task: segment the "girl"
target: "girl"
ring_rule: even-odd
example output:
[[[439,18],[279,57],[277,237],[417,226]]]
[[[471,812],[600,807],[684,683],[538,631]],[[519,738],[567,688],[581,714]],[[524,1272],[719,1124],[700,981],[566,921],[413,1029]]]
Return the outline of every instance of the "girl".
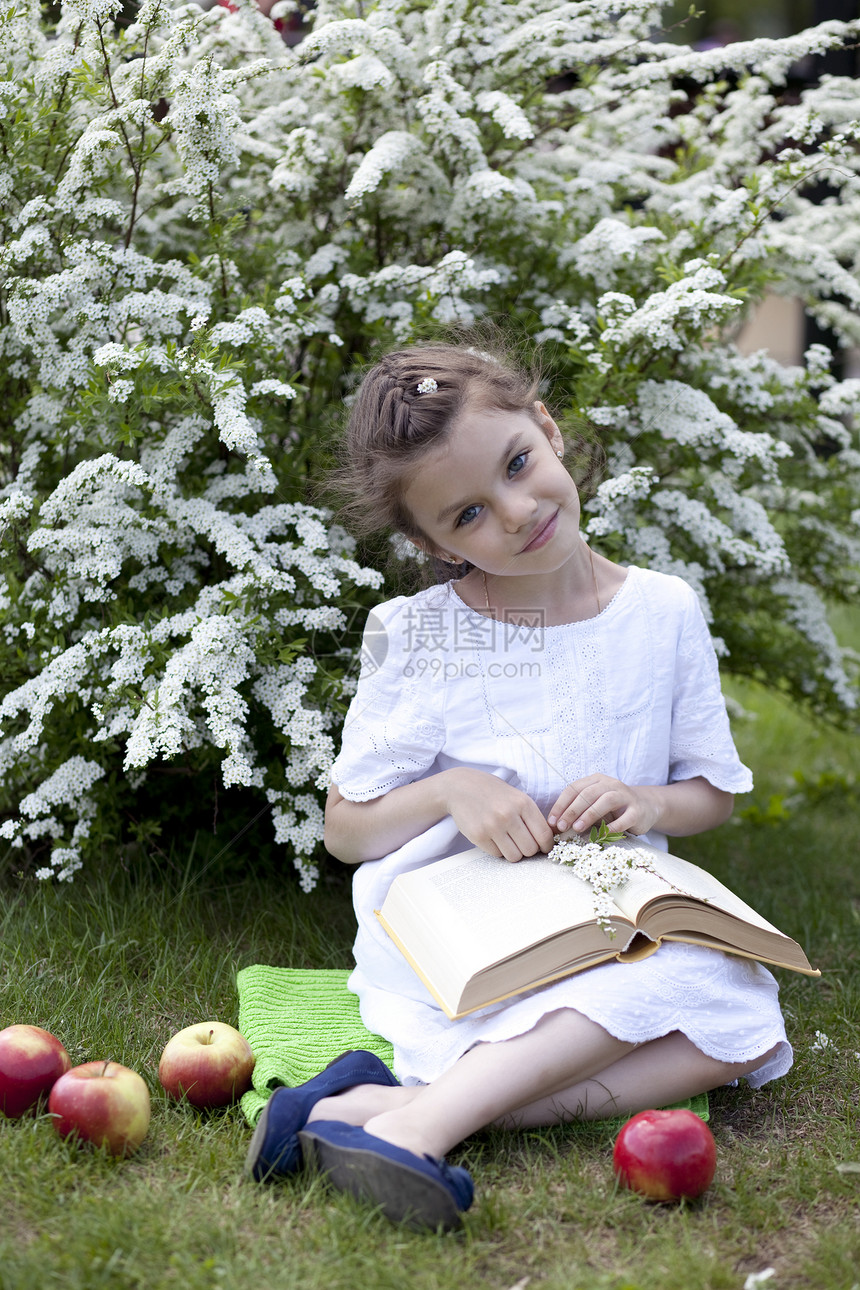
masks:
[[[613,563],[592,551],[581,536],[579,494],[563,462],[562,434],[526,379],[488,355],[450,345],[427,345],[389,354],[368,373],[355,400],[347,432],[348,477],[374,528],[394,528],[457,576],[410,597],[397,596],[372,613],[365,635],[361,677],[348,714],[327,803],[325,842],[330,853],[352,866],[358,930],[350,988],[359,995],[364,1024],[393,1042],[395,1079],[370,1053],[347,1054],[303,1087],[274,1093],[255,1132],[245,1168],[257,1178],[290,1172],[307,1157],[338,1187],[375,1200],[392,1219],[451,1228],[472,1201],[468,1172],[446,1165],[444,1153],[484,1125],[518,1128],[625,1114],[682,1099],[745,1076],[754,1087],[784,1074],[792,1064],[773,977],[763,966],[704,948],[668,943],[642,962],[598,966],[450,1022],[374,917],[397,874],[475,845],[512,863],[552,848],[555,832],[586,832],[602,820],[666,849],[666,839],[715,827],[730,817],[734,793],[750,790],[751,778],[733,746],[711,641],[694,592],[678,577]]]

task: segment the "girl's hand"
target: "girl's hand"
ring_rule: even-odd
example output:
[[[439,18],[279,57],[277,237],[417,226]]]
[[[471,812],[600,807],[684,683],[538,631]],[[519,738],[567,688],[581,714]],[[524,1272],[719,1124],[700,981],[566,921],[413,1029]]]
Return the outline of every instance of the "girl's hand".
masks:
[[[657,827],[661,833],[672,836],[686,836],[716,827],[729,818],[733,804],[733,795],[716,787],[700,776],[663,785],[631,786],[604,774],[592,774],[566,786],[549,813],[548,823],[558,833],[571,828],[580,833],[586,833],[603,819],[615,831],[639,835]]]
[[[515,863],[525,857],[549,851],[553,844],[553,831],[534,802],[527,794],[488,772],[465,768],[440,772],[439,778],[444,780],[445,803],[460,832],[472,843],[492,855]]]
[[[635,788],[604,774],[593,774],[567,785],[557,799],[548,816],[548,823],[557,833],[572,829],[578,833],[586,833],[603,820],[617,832],[627,832],[638,835],[645,833],[655,826],[661,813],[652,790]]]

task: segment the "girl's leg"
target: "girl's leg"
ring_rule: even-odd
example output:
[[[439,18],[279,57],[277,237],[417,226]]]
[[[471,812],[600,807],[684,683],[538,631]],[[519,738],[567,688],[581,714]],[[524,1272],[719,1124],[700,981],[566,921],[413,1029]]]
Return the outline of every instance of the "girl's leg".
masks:
[[[587,1120],[634,1114],[639,1110],[666,1105],[710,1090],[749,1073],[762,1065],[777,1049],[743,1063],[726,1063],[707,1056],[679,1031],[642,1045],[597,1075],[560,1092],[503,1115],[493,1123],[499,1127],[524,1128],[551,1125],[574,1119]]]
[[[561,1010],[544,1017],[533,1030],[513,1039],[475,1047],[432,1085],[404,1087],[358,1086],[317,1103],[308,1120],[336,1120],[365,1127],[370,1133],[415,1151],[441,1156],[469,1134],[490,1124],[509,1129],[551,1125],[573,1119],[599,1119],[671,1103],[717,1087],[756,1069],[772,1054],[766,1053],[746,1063],[727,1064],[704,1054],[679,1031],[638,1046],[615,1039],[599,1026],[572,1010]]]
[[[544,1017],[530,1032],[505,1041],[477,1045],[431,1085],[405,1090],[379,1089],[371,1094],[379,1110],[364,1119],[359,1107],[354,1123],[362,1124],[369,1133],[414,1152],[439,1157],[476,1130],[495,1123],[509,1127],[552,1124],[570,1118],[597,1118],[664,1104],[719,1086],[761,1065],[767,1054],[745,1064],[727,1064],[706,1056],[679,1032],[640,1046],[622,1041],[579,1013],[565,1008]]]
[[[333,1096],[322,1099],[313,1107],[308,1118],[308,1123],[318,1120],[334,1120],[353,1125],[364,1126],[370,1118],[389,1110],[402,1109],[427,1086],[389,1086],[357,1085]]]
[[[564,1009],[545,1015],[531,1031],[504,1041],[480,1044],[463,1055],[450,1069],[431,1084],[420,1087],[409,1101],[380,1112],[363,1122],[367,1132],[416,1153],[440,1157],[475,1131],[536,1102],[564,1092],[612,1067],[637,1046],[612,1037],[606,1030],[574,1010]]]
[[[474,1131],[511,1112],[601,1072],[637,1046],[613,1038],[606,1030],[574,1010],[563,1009],[544,1016],[530,1032],[501,1042],[480,1044],[463,1055],[450,1069],[429,1085],[401,1088],[360,1085],[317,1103],[307,1122],[330,1119],[364,1126],[369,1132],[418,1153],[440,1156]]]

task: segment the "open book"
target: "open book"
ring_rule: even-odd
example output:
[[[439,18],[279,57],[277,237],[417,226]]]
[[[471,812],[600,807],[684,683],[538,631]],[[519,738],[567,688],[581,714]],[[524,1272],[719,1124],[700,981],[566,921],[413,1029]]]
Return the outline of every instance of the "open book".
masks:
[[[614,907],[606,931],[596,922],[593,889],[568,868],[540,856],[511,863],[475,848],[396,877],[377,915],[382,924],[448,1016],[453,1019],[497,1001],[608,960],[635,961],[653,953],[664,940],[703,945],[817,976],[801,948],[706,871],[691,863],[630,838],[620,845],[646,855],[656,873],[635,869],[611,894]]]

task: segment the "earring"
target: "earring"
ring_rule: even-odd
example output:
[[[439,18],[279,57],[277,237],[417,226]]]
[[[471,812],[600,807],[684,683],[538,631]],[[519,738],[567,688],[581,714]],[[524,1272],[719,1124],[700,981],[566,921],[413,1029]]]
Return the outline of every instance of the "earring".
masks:
[[[564,457],[563,456],[563,450],[557,450],[557,454],[556,455],[560,458]]]

